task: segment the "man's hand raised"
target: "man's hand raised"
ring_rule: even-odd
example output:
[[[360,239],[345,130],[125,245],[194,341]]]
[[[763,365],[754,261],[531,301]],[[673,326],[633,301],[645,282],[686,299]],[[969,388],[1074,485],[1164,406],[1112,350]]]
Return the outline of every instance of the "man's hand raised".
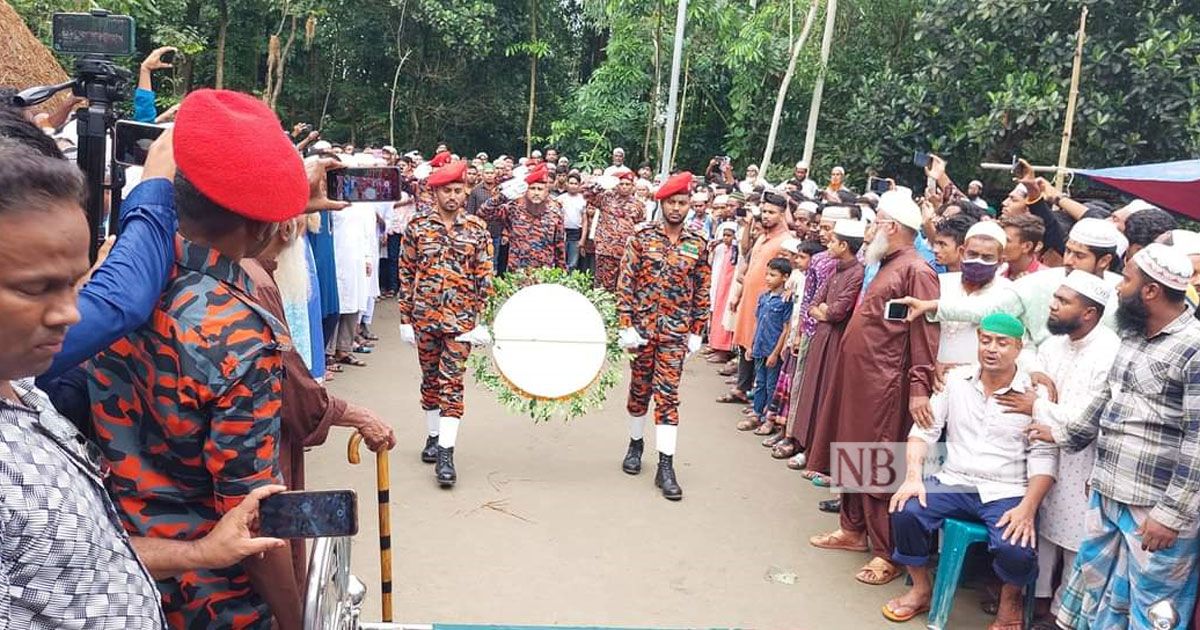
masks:
[[[323,158],[314,156],[305,160],[305,166],[310,189],[310,197],[305,212],[310,213],[328,210],[341,210],[350,206],[349,202],[329,200],[328,195],[326,177],[328,171],[345,168],[341,162],[333,158]]]

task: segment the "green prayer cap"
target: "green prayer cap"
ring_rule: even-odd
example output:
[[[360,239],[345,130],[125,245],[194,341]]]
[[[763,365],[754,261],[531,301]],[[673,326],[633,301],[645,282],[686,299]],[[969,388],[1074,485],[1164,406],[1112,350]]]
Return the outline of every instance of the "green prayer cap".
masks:
[[[746,195],[739,190],[729,193],[729,199],[745,202],[746,200]]]
[[[997,312],[984,317],[981,322],[979,328],[985,331],[1019,339],[1023,337],[1025,329],[1019,319],[1009,314],[1001,312]]]
[[[482,167],[482,172],[491,172],[495,171],[495,166],[489,162],[485,162]]]

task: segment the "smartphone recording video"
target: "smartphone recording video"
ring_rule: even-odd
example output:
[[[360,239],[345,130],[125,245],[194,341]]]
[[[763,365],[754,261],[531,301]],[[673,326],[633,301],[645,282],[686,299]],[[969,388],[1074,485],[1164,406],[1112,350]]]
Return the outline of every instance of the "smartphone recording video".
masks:
[[[913,158],[913,164],[918,167],[923,168],[928,167],[931,161],[931,157],[929,153],[915,152]]]
[[[162,126],[123,120],[116,123],[114,129],[114,158],[117,163],[127,166],[141,166],[145,164],[151,146],[166,128]]]
[[[908,305],[897,302],[893,300],[889,300],[885,304],[884,320],[901,321],[907,319],[910,310]]]
[[[306,538],[351,536],[356,534],[358,530],[356,493],[351,490],[333,490],[329,491],[310,491],[280,492],[261,500],[259,519],[261,536],[280,538]]]
[[[393,167],[347,168],[327,172],[328,195],[331,200],[352,202],[399,201],[401,190],[400,168]]]

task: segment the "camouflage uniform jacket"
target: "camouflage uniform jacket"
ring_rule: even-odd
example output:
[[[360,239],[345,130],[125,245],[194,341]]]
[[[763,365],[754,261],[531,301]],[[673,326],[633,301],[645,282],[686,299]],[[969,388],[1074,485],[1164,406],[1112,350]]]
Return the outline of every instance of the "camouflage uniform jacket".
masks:
[[[479,215],[490,222],[498,220],[503,223],[509,241],[508,268],[514,270],[525,268],[554,267],[566,269],[566,236],[562,209],[558,202],[547,198],[543,212],[535,213],[526,209],[526,198],[510,201],[489,200],[479,208]]]
[[[660,221],[639,226],[625,249],[618,286],[618,314],[621,328],[633,327],[648,340],[667,343],[684,341],[689,334],[701,335],[709,318],[709,288],[711,273],[706,240],[698,233],[685,229],[677,243],[672,243]]]
[[[637,225],[645,220],[646,211],[643,203],[633,194],[623,198],[619,193],[613,191],[602,194],[595,204],[598,208],[599,217],[595,219],[598,223],[595,232],[595,248],[597,255],[619,258],[624,254],[627,241]]]
[[[423,207],[411,220],[403,236],[399,264],[399,304],[402,321],[419,329],[451,333],[461,333],[471,330],[492,291],[493,259],[491,236],[483,219],[459,212],[451,226],[444,225],[436,211]]]

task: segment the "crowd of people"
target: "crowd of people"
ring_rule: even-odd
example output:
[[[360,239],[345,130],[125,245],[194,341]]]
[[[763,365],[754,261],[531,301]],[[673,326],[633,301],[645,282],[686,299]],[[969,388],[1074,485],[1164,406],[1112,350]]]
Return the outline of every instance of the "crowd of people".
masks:
[[[586,271],[618,300],[618,341],[632,356],[627,404],[629,443],[620,466],[630,475],[640,474],[652,401],[658,490],[672,502],[684,496],[673,462],[678,442],[680,380],[689,357],[703,356],[731,385],[715,403],[736,406],[736,430],[751,434],[801,482],[842,491],[816,508],[839,514],[839,529],[810,537],[814,547],[870,556],[854,579],[879,586],[909,574],[912,588],[882,605],[885,618],[905,622],[930,609],[932,538],[947,518],[983,523],[999,588],[993,629],[1021,628],[1023,590],[1035,589],[1043,628],[1148,627],[1148,608],[1165,599],[1186,617],[1195,608],[1200,537],[1200,325],[1196,315],[1200,234],[1181,228],[1174,215],[1139,200],[1120,206],[1073,198],[1022,164],[999,208],[989,204],[979,181],[962,190],[948,177],[946,160],[932,155],[923,196],[889,181],[886,192],[857,194],[839,166],[821,187],[801,161],[788,180],[772,184],[753,166],[737,178],[728,157],[716,156],[702,176],[629,168],[619,147],[606,168],[579,168],[552,147],[523,156],[458,156],[445,144],[430,154],[330,143],[299,123],[287,134],[275,114],[249,95],[198,89],[175,110],[119,209],[120,233],[90,265],[81,175],[57,142],[17,109],[0,108],[0,413],[0,618],[14,627],[299,627],[307,562],[303,542],[257,537],[258,504],[271,493],[304,487],[304,448],[322,443],[334,425],[356,429],[374,451],[395,447],[394,431],[376,413],[330,394],[324,384],[365,365],[379,337],[371,330],[376,304],[398,303],[401,339],[417,348],[427,438],[419,453],[443,488],[456,485],[454,451],[463,415],[463,373],[471,346],[491,343],[482,314],[496,274],[541,267]],[[397,201],[330,201],[327,172],[349,166],[396,166],[401,174]],[[861,482],[841,468],[846,450],[899,445],[906,463],[896,484]],[[933,448],[945,451],[936,476],[923,465]]]

